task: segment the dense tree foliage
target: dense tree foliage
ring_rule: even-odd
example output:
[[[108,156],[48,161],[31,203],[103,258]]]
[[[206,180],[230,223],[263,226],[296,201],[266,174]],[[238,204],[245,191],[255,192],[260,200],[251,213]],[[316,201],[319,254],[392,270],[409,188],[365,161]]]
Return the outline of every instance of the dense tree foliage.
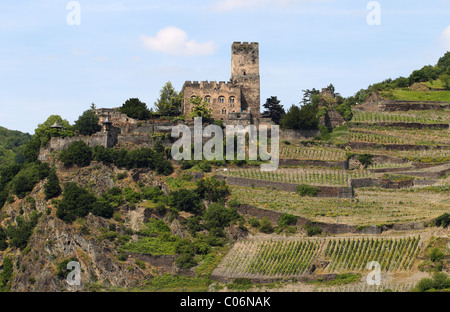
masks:
[[[181,189],[176,191],[172,191],[169,195],[168,201],[170,207],[176,211],[183,211],[190,212],[196,214],[200,214],[204,212],[204,207],[200,197],[196,191],[192,190],[185,189]]]
[[[25,158],[23,152],[24,146],[30,141],[32,136],[27,133],[23,133],[19,131],[15,131],[0,127],[0,168],[6,167],[15,163],[25,163]]]
[[[58,196],[61,194],[62,190],[60,186],[59,180],[56,173],[56,169],[51,167],[46,184],[44,186],[44,191],[45,197],[47,200]]]
[[[151,113],[149,109],[147,107],[146,103],[142,102],[137,98],[129,98],[119,109],[119,111],[124,114],[125,114],[130,117],[136,119],[143,120],[147,119],[151,117]]]
[[[94,103],[91,108],[91,109],[84,111],[82,115],[75,121],[74,127],[73,127],[75,131],[82,135],[91,135],[101,130],[101,127],[99,123],[99,117],[95,114],[94,110],[95,108]]]
[[[30,219],[27,223],[22,216],[18,216],[16,219],[17,226],[13,225],[8,226],[7,230],[7,234],[9,238],[9,245],[13,247],[19,248],[23,250],[28,244],[29,240],[38,221],[41,215],[35,210],[31,215]]]
[[[284,129],[307,130],[317,130],[318,128],[319,119],[317,116],[318,111],[317,106],[312,103],[310,104],[305,104],[300,108],[297,106],[293,105],[284,116],[281,120],[281,127]]]
[[[111,194],[107,193],[105,196],[97,197],[84,188],[79,186],[76,183],[70,182],[64,185],[64,189],[62,201],[58,205],[56,213],[57,217],[61,219],[67,223],[71,223],[77,219],[87,216],[90,212],[91,214],[108,218],[112,217],[114,209],[108,199]]]
[[[11,183],[11,187],[12,193],[16,195],[20,198],[24,198],[28,193],[32,191],[35,185],[40,181],[48,176],[49,172],[49,167],[47,163],[43,163],[39,161],[35,161],[37,162],[27,164],[12,178]]]
[[[63,162],[65,166],[77,165],[78,167],[82,167],[89,166],[93,158],[93,154],[92,150],[85,142],[81,141],[76,141],[69,145],[69,146],[66,150],[62,150],[59,155],[59,159]]]
[[[197,182],[197,192],[201,198],[210,201],[215,202],[219,202],[224,203],[227,195],[229,194],[229,189],[224,180],[220,181],[214,177],[202,179]]]
[[[155,106],[157,110],[157,113],[163,116],[175,116],[181,114],[181,105],[183,98],[182,92],[177,92],[173,87],[171,82],[169,80],[163,87],[160,91],[160,95],[159,99],[155,102]]]
[[[275,124],[280,124],[281,118],[285,115],[285,111],[283,107],[280,103],[276,96],[271,96],[273,97],[268,98],[263,106],[265,109],[264,114],[271,118],[273,122],[277,123]]]
[[[207,122],[211,121],[212,117],[212,114],[209,106],[208,103],[198,96],[195,97],[190,99],[189,101],[192,105],[193,103],[193,108],[191,112],[187,116],[192,119],[196,117],[202,117],[203,121],[203,122]]]
[[[67,166],[76,165],[80,167],[88,166],[91,162],[93,160],[107,164],[113,164],[120,168],[132,169],[135,168],[149,168],[158,172],[158,174],[167,175],[172,174],[174,170],[171,161],[165,159],[165,149],[163,145],[157,143],[154,148],[143,148],[131,150],[121,149],[109,149],[102,146],[96,146],[92,148],[88,146],[82,141],[76,141],[70,145],[67,149],[60,152],[59,159]]]

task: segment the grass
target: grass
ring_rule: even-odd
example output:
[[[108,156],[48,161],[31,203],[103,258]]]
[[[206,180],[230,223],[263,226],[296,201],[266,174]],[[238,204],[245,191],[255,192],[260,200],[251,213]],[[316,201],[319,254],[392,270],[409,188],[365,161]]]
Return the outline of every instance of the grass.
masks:
[[[147,254],[156,256],[161,255],[176,255],[175,249],[176,243],[176,239],[169,241],[163,239],[159,237],[144,237],[135,242],[131,242],[124,245],[122,249],[124,251]]]
[[[336,286],[345,285],[353,283],[360,281],[361,277],[361,273],[343,273],[341,274],[337,274],[336,278],[331,280],[325,281],[318,279],[320,280],[310,281],[306,283],[313,284],[318,284],[322,286]]]
[[[450,210],[450,201],[447,192],[434,192],[416,188],[395,190],[372,188],[363,188],[355,190],[355,199],[324,198],[302,197],[294,193],[263,188],[250,188],[230,186],[232,196],[242,203],[268,210],[272,210],[304,217],[313,221],[332,223],[344,223],[354,225],[369,225],[423,221],[436,217]]]
[[[384,91],[380,93],[384,96],[388,96],[394,100],[415,101],[423,101],[444,102],[450,102],[450,91],[431,91],[427,92],[419,91],[394,90],[392,91]],[[391,94],[391,96],[388,95]]]

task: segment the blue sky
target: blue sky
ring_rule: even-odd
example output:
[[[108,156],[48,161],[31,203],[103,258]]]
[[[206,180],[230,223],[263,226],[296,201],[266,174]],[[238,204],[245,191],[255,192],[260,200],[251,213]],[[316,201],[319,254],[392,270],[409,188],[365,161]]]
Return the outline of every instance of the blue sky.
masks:
[[[226,80],[230,79],[231,45],[234,41],[260,42],[261,103],[271,96],[277,96],[286,109],[302,100],[302,89],[321,88],[332,83],[343,96],[350,96],[362,88],[385,79],[409,75],[411,71],[436,62],[450,47],[450,0],[411,1],[401,0],[379,0],[380,25],[369,25],[366,19],[376,13],[369,1],[331,0],[200,0],[193,1],[165,0],[84,0],[76,1],[54,0],[19,0],[0,2],[0,126],[31,133],[52,114],[57,114],[73,123],[93,102],[98,107],[119,107],[127,98],[137,97],[151,108],[158,97],[161,87],[169,80],[179,92],[185,80]],[[78,19],[80,25],[70,25]]]

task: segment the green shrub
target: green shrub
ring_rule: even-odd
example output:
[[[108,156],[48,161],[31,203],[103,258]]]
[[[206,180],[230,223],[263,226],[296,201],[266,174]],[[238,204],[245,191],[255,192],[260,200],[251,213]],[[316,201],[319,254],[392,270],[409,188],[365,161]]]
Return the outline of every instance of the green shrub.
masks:
[[[278,222],[278,226],[282,228],[292,225],[296,225],[298,217],[290,214],[282,214]]]
[[[415,290],[421,292],[432,291],[449,290],[450,288],[450,279],[447,274],[443,273],[435,273],[432,279],[428,278],[421,279],[417,285],[416,284]]]
[[[176,191],[172,191],[169,195],[168,201],[170,207],[176,211],[185,211],[190,212],[196,214],[200,214],[204,211],[204,207],[200,197],[196,191],[186,189],[182,188],[182,189]]]
[[[142,198],[141,197],[141,193],[134,191],[132,188],[128,187],[127,187],[123,189],[123,191],[124,197],[126,201],[132,204],[135,204],[140,202]]]
[[[320,188],[314,186],[303,184],[297,186],[297,193],[301,196],[307,196],[316,197],[320,191]]]
[[[118,180],[122,180],[128,177],[128,173],[126,172],[121,172],[123,173],[118,173],[116,177],[117,179]]]
[[[61,279],[67,279],[67,277],[70,272],[67,268],[68,263],[74,261],[74,262],[78,262],[78,259],[75,257],[71,257],[73,258],[63,260],[63,261],[59,263],[58,262],[56,275]]]
[[[3,261],[3,269],[1,273],[0,274],[0,291],[9,291],[11,286],[10,283],[13,273],[13,265],[11,260],[9,257],[5,257]]]
[[[174,171],[171,161],[167,160],[161,160],[156,163],[156,170],[158,174],[161,174],[167,176],[173,173]]]
[[[56,169],[52,168],[48,177],[48,179],[45,185],[44,184],[44,189],[45,199],[48,200],[52,198],[57,197],[62,193],[62,190],[59,183],[59,180],[56,174]]]
[[[85,189],[72,182],[69,182],[64,185],[63,197],[57,208],[56,216],[67,223],[71,223],[78,218],[82,218],[91,212],[95,215],[110,218],[113,216],[114,210],[110,202],[107,197],[102,196],[98,198]],[[108,194],[104,195],[108,197]]]
[[[176,246],[176,251],[179,255],[176,260],[176,262],[177,266],[183,269],[188,269],[192,267],[197,265],[197,261],[195,259],[195,249],[192,243],[187,239],[182,239],[184,240],[179,241],[177,245]]]
[[[248,221],[248,222],[251,226],[255,228],[259,228],[260,226],[260,221],[254,217],[251,217]]]
[[[17,226],[12,225],[8,226],[6,231],[9,238],[9,245],[23,250],[27,247],[30,238],[33,233],[34,228],[37,224],[41,214],[34,210],[31,215],[30,220],[27,222],[20,216],[16,218]]]
[[[274,232],[274,230],[270,221],[265,217],[264,216],[261,220],[259,230],[264,233],[266,234],[270,234]]]
[[[373,164],[372,160],[374,156],[371,154],[364,153],[366,154],[362,154],[358,155],[358,161],[366,168],[371,165]]]
[[[231,222],[236,220],[240,218],[240,217],[236,209],[232,208],[227,208],[224,206],[216,203],[212,203],[208,208],[204,215],[205,227],[210,230],[214,228],[218,228],[222,229],[225,227],[229,226]]]
[[[308,224],[304,226],[305,230],[307,231],[307,235],[310,236],[320,235],[322,232],[322,230],[320,226],[316,225],[310,225]]]
[[[8,248],[7,237],[7,235],[4,229],[0,225],[0,251],[3,251]]]
[[[445,213],[441,215],[434,220],[433,223],[436,226],[441,226],[445,228],[447,228],[450,224],[450,215],[449,213]]]
[[[65,150],[61,151],[59,155],[59,160],[63,162],[65,166],[69,166],[76,165],[79,167],[84,167],[89,166],[93,158],[93,152],[91,148],[83,141],[76,141],[69,145],[69,147]]]
[[[436,262],[440,261],[444,259],[445,255],[439,248],[433,248],[430,252],[429,256],[431,260],[431,261]]]
[[[50,169],[47,163],[41,163],[39,160],[34,163],[30,163],[24,166],[22,170],[13,178],[11,182],[11,186],[12,192],[20,198],[24,198],[28,193],[32,191],[35,185],[40,181],[48,176]]]
[[[199,195],[201,199],[205,199],[209,201],[216,202],[225,202],[226,196],[229,195],[229,189],[224,180],[220,181],[213,177],[209,178],[203,179],[197,181],[197,189],[196,191]]]

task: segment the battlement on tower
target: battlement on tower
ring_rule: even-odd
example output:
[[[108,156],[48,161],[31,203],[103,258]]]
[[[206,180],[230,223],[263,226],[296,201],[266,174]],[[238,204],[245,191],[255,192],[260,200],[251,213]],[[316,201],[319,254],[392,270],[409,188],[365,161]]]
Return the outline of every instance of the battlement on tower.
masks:
[[[255,50],[259,50],[259,43],[255,42],[249,42],[251,43],[245,42],[234,42],[232,45],[232,51],[242,51]]]
[[[234,91],[239,87],[235,84],[229,81],[228,82],[222,81],[216,82],[218,81],[186,81],[183,86],[183,89],[195,89],[207,91],[207,90],[216,91],[228,91],[226,92]]]

